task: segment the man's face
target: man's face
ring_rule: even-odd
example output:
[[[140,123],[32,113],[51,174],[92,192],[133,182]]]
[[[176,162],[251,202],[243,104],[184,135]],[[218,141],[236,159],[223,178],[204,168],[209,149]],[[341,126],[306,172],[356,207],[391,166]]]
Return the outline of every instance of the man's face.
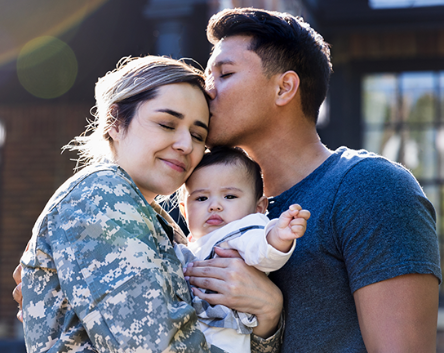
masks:
[[[251,37],[247,36],[232,36],[222,40],[216,45],[207,65],[207,87],[211,97],[210,108],[212,115],[210,122],[210,131],[206,142],[210,146],[221,145],[244,146],[257,139],[264,133],[265,127],[264,123],[271,121],[273,116],[274,99],[276,92],[273,77],[267,78],[264,74],[260,57],[254,52],[248,49],[250,45]]]

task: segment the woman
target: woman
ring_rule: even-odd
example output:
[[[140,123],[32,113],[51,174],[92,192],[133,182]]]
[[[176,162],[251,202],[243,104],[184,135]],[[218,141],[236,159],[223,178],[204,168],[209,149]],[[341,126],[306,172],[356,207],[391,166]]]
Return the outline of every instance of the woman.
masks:
[[[45,208],[34,227],[29,249],[22,257],[23,303],[25,338],[28,352],[57,351],[145,352],[150,351],[206,352],[210,349],[196,323],[196,315],[190,304],[190,297],[180,264],[171,245],[175,234],[176,242],[181,236],[176,228],[175,233],[167,222],[172,222],[154,200],[157,195],[169,195],[182,185],[203,156],[209,120],[209,112],[201,73],[181,62],[161,57],[146,57],[122,61],[117,69],[101,78],[96,85],[96,118],[92,125],[93,134],[77,137],[69,147],[80,151],[80,160],[88,166],[76,174],[57,190]]]

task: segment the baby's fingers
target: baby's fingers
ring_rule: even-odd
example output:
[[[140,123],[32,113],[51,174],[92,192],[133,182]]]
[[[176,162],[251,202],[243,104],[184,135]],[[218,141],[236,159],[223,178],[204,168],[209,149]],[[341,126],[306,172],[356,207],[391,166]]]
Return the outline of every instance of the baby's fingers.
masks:
[[[307,221],[305,219],[301,218],[298,218],[291,221],[289,226],[293,234],[295,234],[296,238],[299,238],[303,236],[306,230],[307,225]]]
[[[298,217],[307,220],[309,219],[311,215],[310,211],[306,210],[300,210],[298,214]]]

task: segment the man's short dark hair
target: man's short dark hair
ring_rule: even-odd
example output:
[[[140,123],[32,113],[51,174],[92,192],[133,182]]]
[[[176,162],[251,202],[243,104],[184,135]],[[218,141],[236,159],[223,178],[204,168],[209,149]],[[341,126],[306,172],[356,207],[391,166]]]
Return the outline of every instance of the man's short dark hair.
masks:
[[[332,67],[330,60],[330,51],[329,44],[300,17],[296,17],[286,13],[262,10],[251,8],[225,9],[210,18],[207,29],[208,40],[214,45],[224,38],[236,35],[244,35],[252,37],[251,45],[249,49],[257,54],[261,59],[265,75],[269,77],[275,74],[291,70],[297,73],[300,79],[300,89],[302,109],[305,115],[316,122],[319,112],[319,108],[326,96]]]
[[[221,164],[228,165],[238,165],[243,166],[254,183],[254,188],[256,200],[259,200],[263,195],[263,182],[261,169],[257,162],[251,159],[243,149],[236,147],[217,146],[206,152],[194,171],[204,167]]]

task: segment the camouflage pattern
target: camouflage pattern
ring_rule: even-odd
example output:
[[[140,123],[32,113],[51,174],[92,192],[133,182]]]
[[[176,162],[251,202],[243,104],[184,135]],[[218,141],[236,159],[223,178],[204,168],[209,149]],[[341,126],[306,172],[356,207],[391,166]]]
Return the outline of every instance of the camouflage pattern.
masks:
[[[28,352],[161,352],[165,351],[184,352],[210,352],[204,337],[198,328],[195,311],[190,304],[191,300],[181,267],[168,237],[156,218],[156,214],[127,174],[117,166],[108,164],[89,167],[78,173],[64,184],[50,200],[34,227],[30,248],[22,257],[23,275],[23,293],[25,340]]]
[[[282,313],[278,331],[274,335],[269,338],[265,339],[259,337],[251,334],[251,353],[280,353],[283,340],[284,326],[284,317]]]

